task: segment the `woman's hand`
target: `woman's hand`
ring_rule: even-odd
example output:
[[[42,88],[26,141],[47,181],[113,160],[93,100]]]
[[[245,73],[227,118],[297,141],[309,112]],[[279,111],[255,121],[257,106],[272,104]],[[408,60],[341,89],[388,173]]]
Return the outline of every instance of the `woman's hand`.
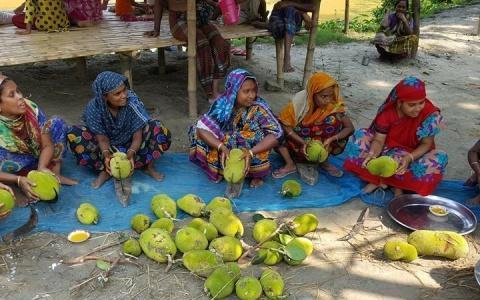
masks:
[[[148,31],[144,33],[144,36],[149,37],[156,37],[160,36],[160,31],[154,30],[150,31]]]
[[[7,185],[6,185],[2,183],[0,183],[0,189],[3,189],[7,191],[13,196],[14,196],[13,190]]]
[[[134,159],[133,157],[129,159],[131,165],[131,169],[130,173],[128,177],[129,177],[133,174],[135,167],[134,169],[135,163]]]
[[[228,158],[230,150],[225,146],[225,145],[221,144],[223,145],[219,148],[220,154],[220,160],[222,168],[223,168],[224,170],[226,161]]]
[[[109,155],[104,158],[104,164],[105,170],[110,176],[111,174],[110,163],[111,157],[110,155]]]
[[[307,154],[307,150],[308,144],[304,142],[301,146],[301,150],[304,156],[306,157],[308,156]]]
[[[332,136],[328,138],[323,141],[323,145],[325,148],[325,149],[329,150],[330,146],[331,143],[335,141],[338,141],[338,138],[336,136]]]
[[[253,153],[251,149],[243,149],[243,153],[240,159],[245,159],[245,165],[244,174],[246,177],[249,172],[251,162],[253,159]]]
[[[403,156],[400,161],[399,167],[397,169],[396,174],[401,175],[405,174],[407,171],[410,164],[413,160],[413,156],[409,153],[408,154]]]
[[[363,162],[362,165],[363,168],[366,168],[367,165],[369,161],[370,161],[375,158],[377,157],[371,152],[369,152],[365,157]]]
[[[35,202],[39,200],[39,199],[38,195],[31,189],[37,185],[26,177],[22,176],[20,176],[18,180],[18,185],[19,187],[27,197],[30,201],[28,202]]]

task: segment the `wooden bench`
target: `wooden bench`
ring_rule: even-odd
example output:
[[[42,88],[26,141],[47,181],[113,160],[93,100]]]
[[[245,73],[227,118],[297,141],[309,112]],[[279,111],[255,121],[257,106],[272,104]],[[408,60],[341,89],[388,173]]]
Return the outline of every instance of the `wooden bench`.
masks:
[[[129,81],[133,87],[132,64],[139,50],[156,48],[160,49],[177,45],[185,45],[187,44],[174,38],[170,34],[167,18],[163,18],[161,26],[161,34],[159,38],[149,38],[143,36],[144,32],[151,30],[153,26],[152,22],[124,22],[110,13],[105,13],[104,19],[98,26],[83,28],[72,27],[70,31],[56,33],[34,32],[29,35],[15,35],[16,28],[12,26],[0,26],[0,35],[2,42],[0,49],[0,67],[62,59],[83,58],[90,56],[108,53],[120,53],[122,73],[128,77]],[[272,36],[266,29],[259,29],[249,25],[237,25],[233,26],[219,26],[219,30],[225,39],[246,38],[247,60],[252,58],[252,44],[255,37]],[[195,30],[189,30],[188,53],[188,83],[189,117],[197,117],[195,45]],[[314,44],[315,28],[310,34],[310,38],[305,66],[304,83],[312,71],[312,63]],[[277,80],[280,86],[283,86],[283,51],[277,45]],[[195,0],[188,0],[188,13],[187,22],[195,25]],[[162,51],[159,50],[160,66]],[[318,12],[316,17],[314,16],[313,20],[318,20]]]

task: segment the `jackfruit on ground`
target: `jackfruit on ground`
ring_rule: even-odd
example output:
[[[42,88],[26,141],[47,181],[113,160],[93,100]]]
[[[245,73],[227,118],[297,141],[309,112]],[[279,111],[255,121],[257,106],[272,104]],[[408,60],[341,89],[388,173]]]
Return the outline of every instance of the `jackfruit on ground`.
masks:
[[[165,194],[157,194],[152,198],[151,203],[151,208],[153,212],[156,216],[158,218],[176,218],[177,214],[177,205],[175,201],[167,195]]]
[[[210,215],[209,221],[217,228],[218,232],[224,235],[234,237],[239,237],[243,236],[244,230],[243,224],[237,216],[227,209],[223,208],[219,208],[214,210]]]
[[[141,233],[150,227],[150,219],[147,215],[141,214],[136,214],[131,220],[131,225],[132,229],[138,233]]]
[[[212,252],[208,250],[192,250],[185,253],[182,258],[183,265],[191,272],[199,276],[203,277],[207,277],[216,269],[223,265],[223,261],[219,256]]]
[[[130,238],[124,243],[123,248],[123,252],[127,254],[132,255],[137,257],[141,255],[142,251],[142,250],[139,243],[136,239],[132,238]]]
[[[416,248],[418,255],[425,256],[438,256],[448,258],[453,260],[466,257],[469,251],[469,246],[464,237],[455,232],[449,231],[440,231],[418,230],[411,233],[408,237],[407,241]]]
[[[207,278],[204,284],[204,288],[205,292],[209,294],[210,298],[215,299],[222,299],[227,297],[232,294],[235,286],[236,281],[240,278],[241,272],[239,266],[235,263],[230,262],[214,270],[212,274]]]
[[[302,189],[301,185],[298,181],[294,180],[287,180],[282,184],[281,193],[282,195],[289,198],[296,197],[300,195],[302,191]]]
[[[282,260],[282,254],[278,251],[275,250],[279,250],[283,247],[282,246],[281,244],[275,241],[268,241],[263,244],[259,248],[257,256],[261,257],[265,257],[263,263],[267,265],[275,265],[281,262]]]
[[[210,241],[218,237],[218,232],[215,226],[201,218],[195,218],[186,226],[192,227],[196,229],[205,234],[206,237],[208,241]]]
[[[384,255],[389,259],[394,261],[399,260],[410,262],[414,260],[418,257],[416,248],[404,241],[400,240],[390,240],[385,243],[384,248]]]
[[[202,199],[196,195],[192,194],[188,194],[180,198],[177,202],[177,204],[180,209],[184,211],[188,214],[194,217],[198,217],[201,216],[206,205]]]
[[[231,201],[227,198],[223,197],[214,197],[207,205],[205,209],[206,211],[210,212],[218,208],[225,208],[230,210],[231,212],[232,210],[232,205]]]
[[[263,219],[255,223],[253,230],[253,237],[255,241],[259,243],[264,241],[270,237],[276,230],[278,226],[277,222],[275,220],[269,219]]]
[[[167,231],[157,228],[149,228],[141,233],[139,240],[139,243],[145,255],[151,259],[160,263],[168,262],[168,256],[175,256],[177,249],[174,242]]]
[[[318,225],[318,220],[316,216],[310,213],[305,213],[307,214],[303,214],[296,216],[292,222],[292,229],[295,235],[299,236],[303,236],[310,232],[311,232],[315,231]]]
[[[177,249],[184,253],[185,253],[191,250],[205,250],[208,246],[208,241],[204,234],[198,230],[192,227],[185,227],[177,231],[175,238],[175,242]]]
[[[268,299],[272,299],[276,300],[282,298],[284,290],[284,282],[282,276],[276,271],[271,269],[267,269],[261,274],[260,281],[264,293]]]
[[[239,259],[243,252],[243,248],[241,242],[237,239],[233,237],[228,236],[224,236],[215,239],[210,243],[209,248],[210,251],[214,250],[217,253],[222,257],[223,261],[227,262],[231,262],[236,261]]]
[[[242,300],[255,300],[260,298],[262,294],[262,287],[260,282],[257,278],[250,276],[244,276],[246,277],[241,277],[237,282],[235,286],[235,289],[237,297]]]
[[[96,224],[98,223],[99,215],[98,211],[96,207],[89,203],[82,203],[76,211],[76,215],[79,222],[85,225]]]
[[[303,237],[294,237],[289,243],[288,241],[288,245],[295,245],[302,249],[308,257],[309,256],[313,253],[314,248],[313,243],[310,239]]]
[[[153,228],[158,228],[163,229],[170,233],[172,233],[174,228],[174,224],[172,219],[166,218],[161,218],[152,223],[150,227]]]

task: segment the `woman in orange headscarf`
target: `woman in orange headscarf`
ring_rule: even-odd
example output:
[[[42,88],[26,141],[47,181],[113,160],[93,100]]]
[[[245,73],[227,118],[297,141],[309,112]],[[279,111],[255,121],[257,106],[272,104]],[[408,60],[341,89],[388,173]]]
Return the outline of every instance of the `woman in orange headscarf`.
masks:
[[[321,142],[330,154],[337,155],[342,153],[348,138],[354,132],[354,127],[350,119],[346,114],[345,105],[343,99],[340,94],[340,89],[336,80],[329,75],[323,72],[319,72],[312,75],[307,84],[307,89],[298,92],[280,114],[279,119],[283,126],[286,139],[285,143],[277,149],[285,161],[285,165],[271,174],[275,178],[282,178],[289,174],[296,172],[296,166],[295,162],[306,162],[305,152],[308,141],[313,139]],[[331,175],[337,177],[341,177],[344,173],[326,161],[319,165],[323,168]]]

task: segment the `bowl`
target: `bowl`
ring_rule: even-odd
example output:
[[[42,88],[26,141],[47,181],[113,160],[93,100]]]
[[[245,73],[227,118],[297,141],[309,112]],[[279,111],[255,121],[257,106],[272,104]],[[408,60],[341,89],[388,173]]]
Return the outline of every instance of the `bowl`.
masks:
[[[449,214],[449,213],[448,209],[444,206],[440,205],[430,205],[429,208],[430,213],[431,213],[436,216],[441,217],[443,217]]]

